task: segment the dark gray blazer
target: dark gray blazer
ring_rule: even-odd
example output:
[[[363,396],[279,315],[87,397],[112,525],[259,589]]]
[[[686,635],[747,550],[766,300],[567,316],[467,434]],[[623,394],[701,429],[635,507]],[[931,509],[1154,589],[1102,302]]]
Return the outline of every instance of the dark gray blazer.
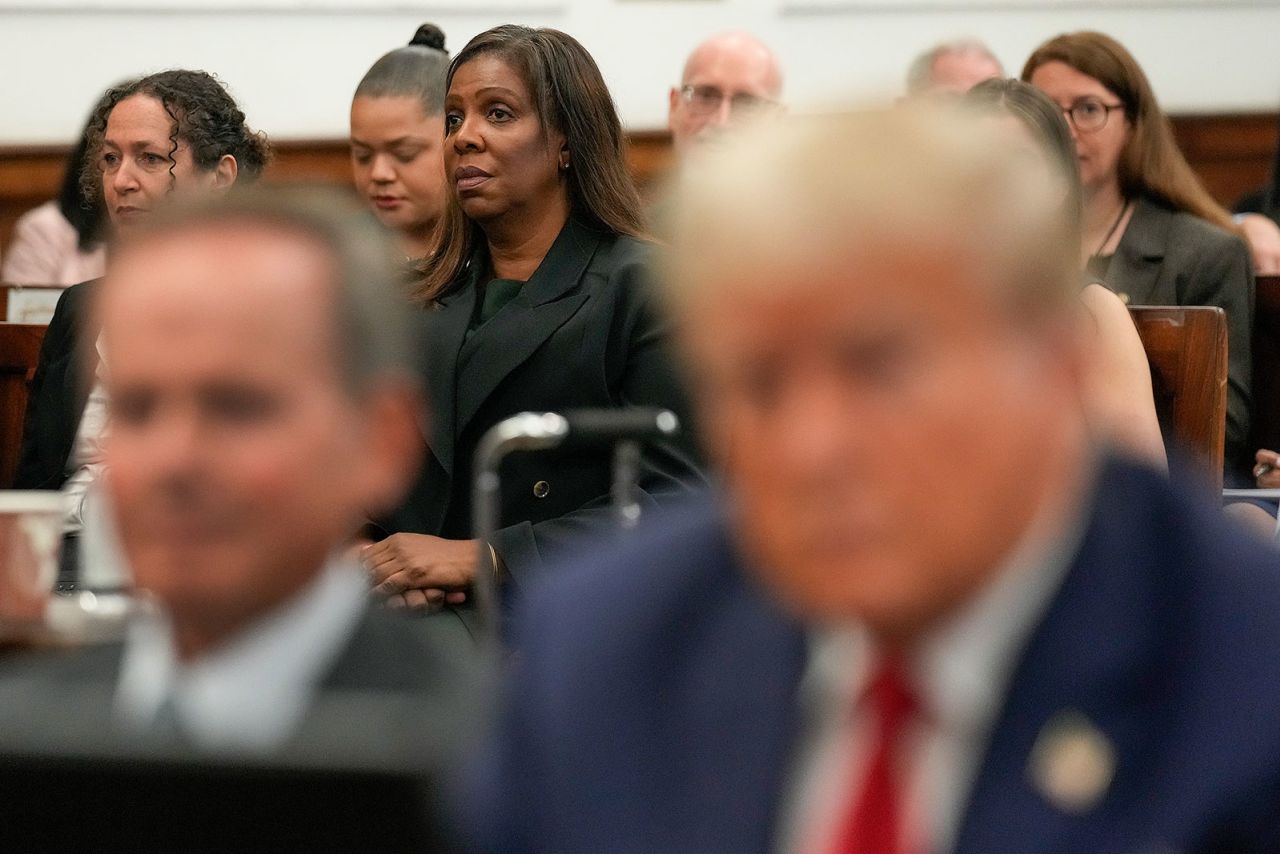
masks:
[[[1106,285],[1132,305],[1219,306],[1226,312],[1229,344],[1228,390],[1225,461],[1228,470],[1253,456],[1247,445],[1249,424],[1251,371],[1251,335],[1254,307],[1254,281],[1248,249],[1243,240],[1190,214],[1175,211],[1150,198],[1140,197],[1128,226],[1104,276]]]
[[[371,606],[333,664],[293,738],[280,752],[285,755],[327,765],[356,764],[411,769],[414,763],[434,761],[466,728],[484,681],[481,650],[457,615],[449,611],[414,619]],[[113,721],[113,703],[124,645],[112,643],[69,652],[32,654],[8,659],[0,672],[0,749],[132,755],[175,753],[175,744],[117,730]]]

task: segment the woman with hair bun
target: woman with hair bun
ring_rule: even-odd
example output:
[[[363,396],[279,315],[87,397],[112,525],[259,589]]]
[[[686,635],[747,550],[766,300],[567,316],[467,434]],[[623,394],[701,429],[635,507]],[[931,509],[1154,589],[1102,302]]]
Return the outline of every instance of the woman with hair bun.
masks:
[[[428,251],[444,207],[446,189],[441,150],[444,133],[443,104],[449,59],[442,30],[430,23],[421,25],[408,45],[388,52],[373,64],[356,88],[350,112],[350,147],[355,184],[381,222],[396,232],[407,257],[417,260]]]
[[[1250,398],[1251,344],[1254,286],[1248,248],[1233,228],[1229,214],[1206,191],[1177,147],[1168,119],[1160,109],[1150,83],[1132,55],[1114,39],[1095,31],[1060,35],[1037,47],[1025,64],[1021,77],[1046,93],[1067,116],[1079,163],[1083,193],[1082,261],[1089,271],[1132,304],[1222,307],[1226,313],[1229,342],[1228,397],[1225,458],[1227,483],[1247,481],[1251,450],[1247,446]]]

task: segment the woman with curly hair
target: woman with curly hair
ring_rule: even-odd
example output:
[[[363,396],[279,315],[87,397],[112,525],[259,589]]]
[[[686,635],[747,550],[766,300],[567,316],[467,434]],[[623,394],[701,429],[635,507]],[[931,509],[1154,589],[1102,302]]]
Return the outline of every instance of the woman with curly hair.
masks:
[[[169,69],[108,89],[93,111],[86,134],[87,153],[81,179],[86,198],[101,198],[114,233],[124,233],[175,194],[224,192],[236,184],[257,179],[271,154],[265,137],[247,127],[244,114],[216,77],[202,71]],[[16,487],[32,489],[63,489],[67,494],[66,532],[77,536],[83,524],[85,498],[100,472],[99,443],[105,429],[106,403],[95,377],[100,368],[90,310],[97,279],[69,287],[61,296],[44,340],[29,399]]]

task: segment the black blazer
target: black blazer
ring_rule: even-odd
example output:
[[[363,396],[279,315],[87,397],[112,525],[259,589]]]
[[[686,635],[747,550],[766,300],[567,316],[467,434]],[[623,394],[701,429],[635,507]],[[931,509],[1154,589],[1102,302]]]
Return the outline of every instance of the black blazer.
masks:
[[[514,299],[467,337],[481,276],[487,266],[483,257],[474,258],[459,285],[425,312],[429,414],[428,456],[418,481],[402,506],[381,524],[385,531],[425,533],[454,539],[472,536],[472,465],[478,441],[491,426],[518,412],[617,407],[666,407],[677,413],[684,428],[677,439],[648,446],[643,453],[640,482],[643,505],[661,495],[685,492],[705,485],[684,387],[667,347],[668,325],[656,307],[648,279],[649,246],[641,241],[604,232],[572,219],[564,227],[542,263]],[[614,524],[608,497],[611,474],[610,449],[513,454],[502,469],[502,527],[491,544],[516,581],[539,568],[544,558],[586,534]]]
[[[1139,198],[1128,226],[1105,275],[1106,285],[1133,305],[1216,306],[1223,308],[1227,318],[1229,357],[1225,463],[1229,471],[1252,459],[1253,450],[1247,446],[1251,392],[1251,336],[1254,308],[1254,282],[1248,248],[1240,238],[1187,213],[1177,212],[1148,197]]]
[[[92,280],[68,287],[60,296],[42,344],[29,395],[19,461],[15,476],[15,489],[59,489],[68,478],[67,464],[90,390],[89,371],[97,362],[95,345],[96,327],[92,328],[90,305],[100,280]]]

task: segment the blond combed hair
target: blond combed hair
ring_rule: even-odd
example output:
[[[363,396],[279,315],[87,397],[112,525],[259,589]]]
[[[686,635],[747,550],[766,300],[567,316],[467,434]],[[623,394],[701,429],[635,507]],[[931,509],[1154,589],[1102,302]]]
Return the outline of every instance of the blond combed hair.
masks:
[[[674,190],[663,279],[667,299],[676,313],[705,290],[749,287],[802,288],[808,271],[847,260],[858,247],[942,246],[955,253],[958,264],[968,258],[1017,310],[1029,316],[1059,312],[1079,294],[1078,249],[1063,211],[1064,179],[1042,159],[1019,152],[1008,130],[965,105],[913,103],[792,119],[744,128],[722,147],[703,153],[684,169]]]

